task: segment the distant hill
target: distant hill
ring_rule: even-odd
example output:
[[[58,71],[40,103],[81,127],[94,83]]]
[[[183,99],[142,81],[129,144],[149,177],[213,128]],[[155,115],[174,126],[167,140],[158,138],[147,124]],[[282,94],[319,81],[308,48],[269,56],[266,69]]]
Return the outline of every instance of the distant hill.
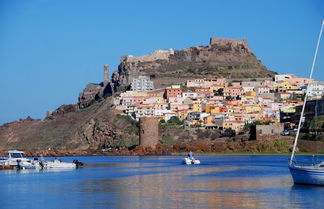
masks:
[[[80,95],[78,104],[63,105],[54,111],[50,111],[44,120],[34,120],[30,118],[9,123],[0,126],[0,147],[3,149],[73,149],[112,149],[130,147],[138,143],[138,124],[127,117],[118,116],[114,111],[113,107],[113,103],[111,95],[120,90],[125,89],[130,85],[132,79],[140,75],[148,75],[153,79],[156,87],[162,87],[174,83],[179,83],[191,78],[225,77],[230,78],[268,78],[274,76],[275,73],[266,69],[251,51],[245,40],[211,38],[209,46],[200,46],[187,48],[183,50],[158,50],[150,54],[138,57],[128,56],[123,56],[117,71],[113,73],[111,83],[103,82],[99,84],[88,84]],[[186,140],[188,136],[186,132],[181,140]]]

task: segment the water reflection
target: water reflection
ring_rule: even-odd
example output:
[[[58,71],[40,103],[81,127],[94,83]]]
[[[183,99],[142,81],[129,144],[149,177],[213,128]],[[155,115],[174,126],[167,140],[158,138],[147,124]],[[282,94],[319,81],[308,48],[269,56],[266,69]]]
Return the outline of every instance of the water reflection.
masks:
[[[298,184],[294,184],[290,189],[290,194],[289,198],[290,204],[294,206],[294,208],[323,208],[324,205],[322,200],[323,198],[324,191],[324,187],[322,186],[304,185]],[[312,195],[310,197],[309,193],[310,194]]]
[[[323,208],[321,197],[324,191],[324,187],[318,187],[298,185],[293,185],[289,171],[286,164],[285,156],[201,156],[202,164],[197,166],[185,165],[181,164],[182,157],[178,156],[146,157],[121,157],[112,156],[108,157],[85,157],[81,160],[87,163],[85,168],[57,172],[48,170],[38,171],[27,170],[21,171],[0,171],[0,190],[4,193],[0,199],[1,208],[45,208],[62,208],[63,201],[63,208]],[[13,197],[17,195],[22,196],[18,201]]]
[[[168,167],[142,168],[144,165],[139,163],[137,168],[133,165],[134,168],[125,169],[124,172],[129,172],[135,175],[125,178],[114,178],[116,179],[107,178],[95,180],[91,180],[83,184],[84,188],[83,192],[93,192],[118,194],[119,201],[117,201],[115,206],[121,208],[152,208],[152,204],[156,208],[179,208],[196,206],[200,208],[259,208],[261,207],[268,208],[276,203],[269,200],[269,194],[278,187],[291,184],[291,180],[286,176],[284,180],[281,178],[257,179],[253,178],[247,178],[243,180],[239,177],[230,178],[226,177],[213,177],[209,174],[220,172],[220,173],[238,171],[240,167],[190,167],[186,166]],[[258,195],[258,190],[262,191],[264,196]]]

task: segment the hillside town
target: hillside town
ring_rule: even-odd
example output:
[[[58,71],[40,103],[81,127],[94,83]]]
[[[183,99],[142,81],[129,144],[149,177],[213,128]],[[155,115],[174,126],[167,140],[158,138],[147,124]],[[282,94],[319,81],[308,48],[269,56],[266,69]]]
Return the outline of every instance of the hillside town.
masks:
[[[246,124],[250,124],[256,122],[260,124],[281,124],[282,129],[294,129],[298,121],[298,113],[303,102],[309,81],[310,84],[308,100],[317,101],[317,105],[323,108],[324,83],[299,77],[292,74],[280,74],[269,80],[259,80],[253,79],[248,81],[236,80],[231,80],[224,78],[203,78],[187,80],[185,85],[172,85],[165,88],[158,89],[154,89],[154,85],[149,76],[139,76],[132,81],[130,90],[121,93],[115,100],[116,109],[121,114],[128,115],[137,120],[142,117],[149,116],[156,116],[161,117],[162,122],[166,122],[175,117],[182,121],[186,127],[193,128],[218,129],[223,130],[229,129],[233,130],[237,133],[243,130]]]

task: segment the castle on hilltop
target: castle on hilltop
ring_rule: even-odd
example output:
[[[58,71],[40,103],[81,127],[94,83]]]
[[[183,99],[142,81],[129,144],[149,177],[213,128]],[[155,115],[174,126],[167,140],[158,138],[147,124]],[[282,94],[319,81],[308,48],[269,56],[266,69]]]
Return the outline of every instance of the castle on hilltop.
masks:
[[[242,47],[246,48],[250,53],[251,51],[249,45],[247,43],[247,39],[236,39],[220,38],[211,37],[209,45],[211,46],[213,45],[222,46],[230,44],[231,45],[235,48],[238,47]]]

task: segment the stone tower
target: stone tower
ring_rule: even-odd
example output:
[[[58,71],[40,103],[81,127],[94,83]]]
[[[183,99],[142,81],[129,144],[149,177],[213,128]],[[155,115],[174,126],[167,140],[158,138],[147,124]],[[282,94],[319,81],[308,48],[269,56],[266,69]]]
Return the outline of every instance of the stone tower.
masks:
[[[160,139],[159,136],[158,125],[159,117],[143,117],[139,119],[140,125],[140,130],[139,137],[140,145],[146,147],[151,147],[154,149],[157,144],[158,144]]]
[[[109,81],[109,75],[108,64],[104,64],[104,86],[108,86],[107,85]]]

